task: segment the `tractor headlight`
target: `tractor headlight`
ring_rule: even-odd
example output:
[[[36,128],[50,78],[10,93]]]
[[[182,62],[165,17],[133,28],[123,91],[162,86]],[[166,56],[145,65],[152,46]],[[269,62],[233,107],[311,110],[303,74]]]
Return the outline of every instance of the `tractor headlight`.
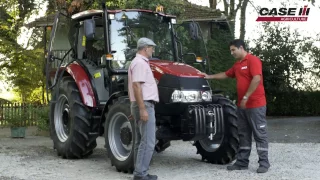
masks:
[[[202,92],[202,100],[207,101],[211,101],[212,99],[212,95],[210,91],[206,91]]]
[[[181,102],[181,101],[183,94],[182,95],[181,91],[177,90],[176,89],[173,93],[171,98],[172,102]]]
[[[211,93],[208,91],[200,92],[202,91],[184,91],[176,90],[172,93],[171,100],[173,102],[198,102],[207,101],[211,101],[212,97],[211,98]]]

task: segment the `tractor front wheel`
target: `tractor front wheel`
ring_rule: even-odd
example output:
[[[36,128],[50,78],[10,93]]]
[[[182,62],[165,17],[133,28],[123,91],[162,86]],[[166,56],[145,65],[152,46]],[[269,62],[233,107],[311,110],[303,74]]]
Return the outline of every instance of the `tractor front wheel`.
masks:
[[[238,130],[237,123],[236,106],[228,99],[221,96],[215,95],[213,98],[213,104],[217,104],[221,105],[223,109],[224,133],[222,137],[219,141],[213,141],[208,138],[194,142],[197,149],[197,153],[202,156],[202,160],[206,160],[210,163],[217,164],[227,164],[233,161],[235,158],[239,144]]]
[[[128,173],[126,172],[132,173],[134,169],[134,146],[135,136],[134,121],[128,119],[129,115],[131,114],[130,109],[130,103],[125,103],[123,100],[122,102],[118,101],[114,101],[114,103],[108,107],[108,111],[105,115],[106,118],[105,123],[105,140],[107,152],[109,157],[111,161],[111,165],[115,166],[118,171]]]

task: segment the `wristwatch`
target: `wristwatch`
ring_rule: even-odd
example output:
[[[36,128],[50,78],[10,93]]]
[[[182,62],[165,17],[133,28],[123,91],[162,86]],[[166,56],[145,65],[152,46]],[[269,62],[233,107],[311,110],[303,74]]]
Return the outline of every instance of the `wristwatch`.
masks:
[[[248,100],[248,97],[247,96],[243,96],[243,100]]]

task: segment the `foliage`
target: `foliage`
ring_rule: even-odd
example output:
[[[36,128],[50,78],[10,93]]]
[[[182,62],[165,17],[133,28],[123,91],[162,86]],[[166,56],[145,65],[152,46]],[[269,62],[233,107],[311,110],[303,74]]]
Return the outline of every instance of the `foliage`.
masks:
[[[253,42],[257,45],[252,50],[253,54],[258,55],[263,60],[265,77],[265,82],[269,92],[288,91],[305,88],[303,86],[307,84],[307,78],[302,75],[308,72],[314,72],[313,74],[319,77],[319,72],[315,67],[320,65],[319,48],[314,45],[314,39],[309,37],[303,37],[296,31],[292,31],[287,27],[281,27],[276,24],[272,25],[268,23],[264,25],[265,32],[258,39]],[[317,66],[309,68],[304,65],[310,61]],[[312,82],[316,84],[320,82]]]
[[[136,0],[136,2],[135,6],[138,8],[146,9],[155,10],[157,6],[161,5],[164,6],[164,12],[168,14],[173,14],[177,16],[178,16],[182,13],[183,9],[181,8],[181,4],[185,2],[182,0]]]
[[[309,91],[294,91],[290,92],[278,92],[276,97],[273,99],[268,101],[267,115],[270,116],[319,116],[320,114],[320,110],[319,106],[317,106],[320,102],[319,103],[320,97],[320,91],[311,92]],[[267,97],[269,96],[267,92]]]
[[[259,38],[253,41],[257,45],[251,49],[252,53],[260,57],[263,62],[263,66],[264,84],[267,96],[268,108],[269,106],[268,114],[273,114],[286,113],[283,115],[297,114],[295,107],[300,107],[305,106],[306,111],[305,114],[309,114],[310,110],[314,104],[303,100],[303,98],[311,99],[317,95],[313,95],[310,91],[316,91],[315,88],[319,87],[319,76],[320,52],[319,48],[315,46],[313,38],[307,37],[302,37],[298,32],[286,27],[279,26],[279,24],[265,23],[264,26],[264,31]],[[312,66],[307,68],[306,64],[311,62]],[[313,77],[316,80],[310,81]],[[316,104],[319,104],[319,97]],[[282,112],[278,112],[281,108]]]
[[[124,0],[55,0],[57,4],[57,7],[59,10],[66,9],[69,14],[74,14],[81,11],[91,9],[101,9],[101,4],[105,2],[106,6],[112,9],[118,7],[124,6],[124,5],[126,1]]]
[[[28,111],[30,107],[23,107],[23,108],[16,106],[12,104],[12,106],[13,107],[4,109],[3,115],[4,113],[4,118],[6,121],[8,126],[11,127],[25,127],[26,125],[24,118],[26,118],[28,113]]]
[[[44,85],[44,77],[42,73],[43,68],[44,64],[43,57],[43,49],[36,49],[34,50],[20,50],[18,53],[17,51],[11,60],[4,62],[1,66],[9,70],[6,72],[7,80],[11,81],[15,85],[16,89],[15,90],[20,93],[23,102],[27,102],[30,100],[30,96],[33,90]]]
[[[69,14],[74,14],[81,11],[89,9],[101,9],[101,4],[104,2],[108,9],[125,9],[123,8],[130,9],[135,9],[140,8],[144,9],[155,10],[157,6],[161,5],[166,7],[165,8],[165,13],[173,14],[178,15],[180,14],[182,10],[179,4],[179,3],[183,3],[183,0],[176,0],[178,1],[170,0],[56,0],[56,1],[58,5],[58,9],[66,9]]]
[[[48,131],[49,125],[49,106],[47,105],[41,105],[38,103],[18,103],[2,102],[1,106],[0,107],[0,126],[16,127],[20,127],[33,126],[37,125],[38,129],[42,131]]]
[[[210,62],[210,70],[211,70],[210,74],[211,74],[228,71],[227,70],[232,67],[235,62],[234,57],[231,56],[229,48],[229,43],[233,38],[232,39],[232,34],[228,31],[220,30],[216,29],[212,38],[208,41],[207,45]],[[210,84],[213,90],[220,90],[224,91],[224,94],[229,96],[232,99],[237,99],[236,92],[236,83],[235,79],[227,79],[225,80],[210,80]]]
[[[11,0],[5,3],[1,0],[0,5],[0,12],[1,16],[0,23],[0,68],[7,71],[1,71],[1,74],[16,87],[22,98],[22,101],[27,101],[28,97],[33,89],[43,85],[44,82],[42,73],[43,61],[43,51],[39,42],[38,38],[40,34],[39,30],[34,32],[31,39],[28,41],[27,46],[37,47],[36,49],[26,50],[22,45],[18,43],[18,38],[23,38],[21,36],[23,23],[32,15],[36,15],[39,9],[33,0],[27,0],[23,1],[19,0]]]
[[[8,111],[7,110],[5,114],[4,112],[4,116],[6,117],[7,124],[8,122],[9,127],[23,127],[22,123],[23,125],[23,122],[21,116],[21,114],[12,114]]]
[[[238,12],[238,11],[243,5],[243,3],[245,4],[244,6],[245,7],[240,10],[244,12],[245,13],[248,0],[237,0],[239,1],[231,0],[223,0],[224,9],[224,13],[225,15],[229,21],[231,31],[233,36],[234,36],[235,28],[236,16]],[[244,3],[245,1],[246,3]]]
[[[38,130],[43,131],[49,131],[50,126],[49,125],[49,106],[42,106],[44,107],[40,107],[36,108],[35,112],[37,117],[37,124]]]
[[[46,104],[46,93],[43,93],[46,91],[44,86],[43,86],[32,90],[32,91],[28,97],[27,102],[29,102],[41,104]]]

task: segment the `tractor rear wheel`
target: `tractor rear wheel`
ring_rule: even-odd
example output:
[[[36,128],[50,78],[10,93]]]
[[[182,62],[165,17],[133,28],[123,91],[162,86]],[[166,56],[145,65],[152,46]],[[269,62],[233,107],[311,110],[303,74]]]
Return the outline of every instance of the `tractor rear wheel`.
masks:
[[[237,121],[236,106],[228,99],[222,96],[216,95],[213,98],[213,104],[219,104],[222,106],[223,110],[224,124],[225,128],[224,130],[224,134],[219,142],[210,140],[209,138],[201,140],[194,142],[197,149],[197,153],[202,156],[202,160],[206,160],[210,163],[217,164],[227,164],[233,161],[235,158],[239,144]]]
[[[108,111],[105,115],[106,118],[105,123],[105,140],[107,152],[112,165],[116,167],[117,171],[122,172],[128,173],[132,173],[134,169],[134,146],[135,136],[134,121],[127,118],[131,115],[130,107],[130,103],[123,101],[114,101],[114,103],[108,107]]]
[[[51,103],[50,110],[50,119],[51,137],[58,155],[68,159],[78,159],[86,157],[92,154],[93,150],[97,145],[95,137],[91,137],[89,134],[92,121],[90,121],[90,109],[83,104],[80,95],[78,88],[75,82],[72,77],[67,76],[62,78],[58,88],[56,88],[53,94],[53,99],[57,103]]]

